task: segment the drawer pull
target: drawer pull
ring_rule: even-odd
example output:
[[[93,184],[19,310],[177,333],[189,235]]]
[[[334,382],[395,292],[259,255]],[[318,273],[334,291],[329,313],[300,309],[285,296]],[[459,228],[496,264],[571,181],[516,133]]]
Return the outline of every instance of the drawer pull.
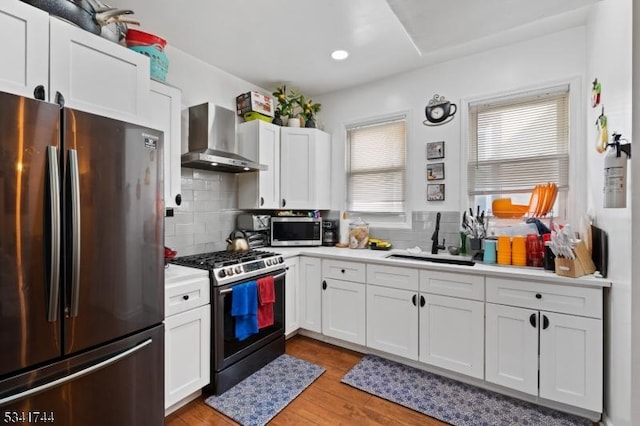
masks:
[[[345,273],[345,269],[341,269],[341,273],[345,274],[343,273]]]
[[[545,329],[546,330],[549,326],[549,319],[545,316],[547,315],[543,315],[543,329]]]
[[[541,299],[542,297],[542,295],[538,293],[534,296],[538,299]]]
[[[185,295],[181,298],[183,298],[183,300],[187,301],[189,299],[189,295]]]
[[[529,318],[530,323],[535,329],[537,326],[537,314],[531,314]]]

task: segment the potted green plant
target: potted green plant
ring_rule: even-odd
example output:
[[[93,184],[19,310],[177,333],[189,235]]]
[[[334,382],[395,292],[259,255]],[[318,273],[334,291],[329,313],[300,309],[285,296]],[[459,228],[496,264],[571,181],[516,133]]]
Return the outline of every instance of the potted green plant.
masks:
[[[305,127],[310,128],[316,128],[315,116],[321,109],[321,104],[317,103],[313,103],[312,99],[306,100],[304,96],[300,95],[298,99],[299,104],[301,109],[301,115],[305,121]]]
[[[276,89],[272,94],[278,100],[278,105],[274,113],[275,117],[273,121],[276,124],[283,125],[284,116],[288,118],[288,126],[293,127],[300,127],[300,122],[299,118],[300,110],[300,104],[299,100],[301,95],[292,90],[287,93],[287,89],[284,84]]]

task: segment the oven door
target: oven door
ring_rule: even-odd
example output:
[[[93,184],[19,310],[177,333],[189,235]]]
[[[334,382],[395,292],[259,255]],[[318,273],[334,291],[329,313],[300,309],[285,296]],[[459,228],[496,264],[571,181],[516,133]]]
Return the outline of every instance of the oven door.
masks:
[[[285,270],[283,269],[246,280],[214,288],[212,326],[212,371],[220,371],[239,361],[284,335],[285,295]],[[256,280],[270,275],[274,276],[275,295],[274,312],[274,324],[260,329],[258,332],[241,341],[235,337],[235,318],[231,315],[232,297],[232,290],[233,286]]]

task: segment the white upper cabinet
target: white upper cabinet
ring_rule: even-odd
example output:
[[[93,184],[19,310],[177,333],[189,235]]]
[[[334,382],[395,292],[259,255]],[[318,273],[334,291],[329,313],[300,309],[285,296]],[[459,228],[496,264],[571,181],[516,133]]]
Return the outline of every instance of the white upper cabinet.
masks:
[[[303,209],[330,209],[331,139],[329,134],[316,129],[280,127],[260,120],[249,121],[238,125],[238,153],[251,160],[267,165],[268,170],[254,173],[244,173],[239,175],[238,203],[240,209]]]
[[[0,6],[0,43],[2,54],[2,66],[0,66],[0,90],[22,96],[44,100],[48,99],[49,51],[49,17],[48,13],[17,0],[4,0]],[[41,95],[36,97],[34,93],[40,85]]]
[[[261,120],[253,120],[238,125],[237,140],[239,155],[267,166],[267,170],[254,173],[243,173],[238,175],[239,186],[238,197],[239,209],[278,209],[280,201],[280,126],[274,125]]]
[[[331,145],[330,135],[317,129],[282,127],[281,132],[281,169],[280,174],[281,186],[280,195],[281,199],[280,208],[285,209],[329,209],[330,205],[331,171],[330,173]]]
[[[49,101],[55,101],[57,92],[62,95],[66,106],[72,108],[120,120],[144,125],[148,124],[148,110],[150,83],[150,66],[148,57],[76,27],[57,18],[50,17],[50,88]]]
[[[166,208],[176,207],[181,204],[181,165],[180,161],[181,147],[181,91],[176,88],[151,80],[150,105],[151,127],[164,131],[164,199]]]

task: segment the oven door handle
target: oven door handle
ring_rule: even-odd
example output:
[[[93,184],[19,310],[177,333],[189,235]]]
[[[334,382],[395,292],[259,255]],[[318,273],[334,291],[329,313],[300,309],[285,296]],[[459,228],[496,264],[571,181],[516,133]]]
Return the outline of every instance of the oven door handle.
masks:
[[[219,291],[220,296],[221,295],[225,295],[228,294],[232,292],[232,288],[227,288],[229,289],[224,289]],[[274,280],[285,276],[286,275],[286,271],[279,274],[273,276]]]

